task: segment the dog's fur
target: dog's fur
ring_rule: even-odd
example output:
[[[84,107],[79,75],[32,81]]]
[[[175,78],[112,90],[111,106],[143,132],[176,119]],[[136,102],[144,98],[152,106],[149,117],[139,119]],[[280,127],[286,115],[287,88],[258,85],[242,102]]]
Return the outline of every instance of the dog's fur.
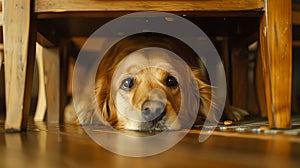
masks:
[[[119,129],[140,130],[152,130],[179,129],[185,127],[185,123],[194,122],[190,120],[194,114],[195,107],[199,107],[198,111],[200,116],[205,120],[211,108],[213,113],[215,109],[214,102],[211,102],[212,98],[210,82],[205,68],[203,63],[195,52],[184,43],[177,39],[169,36],[152,33],[144,33],[131,36],[121,40],[108,50],[104,56],[98,68],[95,81],[95,87],[96,103],[86,105],[88,110],[81,110],[78,114],[80,124],[91,124],[95,119],[103,123],[107,123]],[[232,113],[227,113],[229,119],[238,120],[242,119],[245,114],[238,112]],[[189,96],[183,95],[182,90],[186,91],[190,90]],[[216,118],[212,115],[208,118],[215,122]],[[176,54],[180,58],[172,56],[172,53]],[[129,84],[130,88],[124,86]],[[180,112],[182,117],[178,118]],[[169,79],[172,83],[167,83]],[[146,116],[144,111],[148,111]]]

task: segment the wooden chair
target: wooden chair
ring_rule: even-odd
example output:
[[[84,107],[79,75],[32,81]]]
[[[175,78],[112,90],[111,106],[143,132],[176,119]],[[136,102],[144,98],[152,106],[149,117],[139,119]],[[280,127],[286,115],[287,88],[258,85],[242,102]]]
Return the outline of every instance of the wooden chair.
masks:
[[[17,131],[26,130],[27,118],[29,109],[32,78],[35,55],[35,42],[38,41],[44,48],[49,47],[53,49],[45,59],[52,59],[56,60],[55,64],[60,64],[55,68],[65,68],[66,56],[60,57],[59,49],[63,52],[64,41],[74,34],[80,35],[82,30],[72,28],[77,28],[76,22],[71,22],[79,17],[84,19],[89,18],[102,18],[100,22],[104,23],[109,19],[128,13],[138,11],[153,10],[171,12],[178,14],[190,16],[245,16],[258,12],[263,14],[260,17],[260,47],[266,99],[266,106],[268,114],[269,123],[271,128],[290,128],[291,124],[290,117],[292,68],[291,70],[292,56],[291,51],[292,47],[291,24],[292,20],[291,13],[291,1],[281,0],[231,0],[181,1],[177,0],[155,1],[140,1],[78,0],[3,0],[4,17],[5,69],[6,95],[8,95],[7,102],[7,112],[5,124],[6,131]],[[52,117],[54,121],[58,121],[58,116],[57,111],[61,111],[63,103],[60,99],[65,86],[62,82],[66,74],[58,73],[65,71],[56,69],[58,75],[54,78],[59,80],[60,82],[54,84],[54,103],[49,102],[50,106],[55,107],[56,114],[49,113],[48,108],[48,119]],[[69,27],[60,27],[63,29],[62,34],[55,33],[55,26],[61,25],[66,22],[70,23]],[[57,20],[56,25],[46,24],[55,22]]]

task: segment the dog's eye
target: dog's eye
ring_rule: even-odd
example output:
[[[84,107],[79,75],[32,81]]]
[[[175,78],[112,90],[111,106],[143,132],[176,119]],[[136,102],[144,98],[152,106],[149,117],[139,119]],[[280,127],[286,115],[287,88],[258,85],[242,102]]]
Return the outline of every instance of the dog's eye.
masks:
[[[171,88],[175,88],[179,85],[178,82],[175,77],[170,75],[170,76],[167,77],[166,82],[167,86]]]
[[[121,89],[127,91],[131,89],[134,85],[134,79],[130,77],[128,78],[127,78],[123,80],[121,85]]]

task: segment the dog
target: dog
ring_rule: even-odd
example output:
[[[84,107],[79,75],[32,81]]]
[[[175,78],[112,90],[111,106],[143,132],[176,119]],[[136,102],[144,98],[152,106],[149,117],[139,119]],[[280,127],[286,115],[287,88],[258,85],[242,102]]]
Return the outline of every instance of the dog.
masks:
[[[175,130],[189,127],[189,123],[201,122],[207,118],[213,122],[218,122],[216,116],[211,114],[218,110],[212,99],[212,87],[205,67],[199,56],[188,46],[183,42],[173,37],[156,33],[141,33],[124,38],[111,47],[106,53],[101,61],[96,74],[95,85],[95,101],[82,101],[81,108],[77,108],[77,121],[82,125],[100,123],[110,125],[117,129],[121,129],[141,131],[161,130]],[[227,108],[228,112],[224,111],[227,118],[233,120],[241,120],[247,113],[243,111]],[[76,118],[68,116],[65,120],[73,122]]]

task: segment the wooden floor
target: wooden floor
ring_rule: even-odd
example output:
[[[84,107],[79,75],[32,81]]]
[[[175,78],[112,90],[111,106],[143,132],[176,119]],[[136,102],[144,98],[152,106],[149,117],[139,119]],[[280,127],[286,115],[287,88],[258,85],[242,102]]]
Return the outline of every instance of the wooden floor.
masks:
[[[216,167],[220,168],[227,167],[278,167],[282,168],[293,167],[298,167],[300,164],[300,138],[299,134],[295,134],[270,131],[268,132],[242,132],[235,128],[236,131],[227,131],[234,128],[234,126],[227,127],[228,129],[221,128],[224,126],[219,127],[208,140],[203,143],[198,143],[199,130],[195,129],[191,131],[188,135],[175,146],[166,152],[154,156],[143,158],[133,158],[116,155],[102,148],[87,136],[81,127],[77,126],[47,125],[44,123],[38,123],[29,126],[29,130],[25,133],[4,133],[3,122],[0,125],[0,168],[28,167],[49,168],[57,168],[61,167],[65,168],[86,167],[103,167],[107,168],[118,167],[126,167],[130,168],[141,167],[183,167],[187,168],[192,167]]]

